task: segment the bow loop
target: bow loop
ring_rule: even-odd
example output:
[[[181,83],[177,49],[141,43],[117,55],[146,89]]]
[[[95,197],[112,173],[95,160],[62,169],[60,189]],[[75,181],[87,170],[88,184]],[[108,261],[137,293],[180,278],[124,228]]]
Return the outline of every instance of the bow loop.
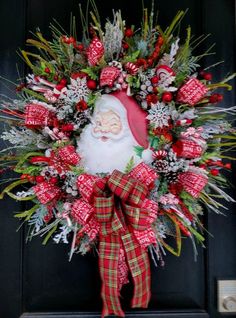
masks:
[[[132,179],[134,184],[134,186],[131,193],[128,198],[127,202],[133,205],[141,206],[143,201],[144,201],[148,194],[148,189],[146,185],[142,184],[139,182]]]
[[[121,172],[115,169],[108,180],[108,186],[111,191],[123,201],[127,201],[128,198],[131,192],[134,187],[134,182],[130,181],[128,177],[124,174]]]

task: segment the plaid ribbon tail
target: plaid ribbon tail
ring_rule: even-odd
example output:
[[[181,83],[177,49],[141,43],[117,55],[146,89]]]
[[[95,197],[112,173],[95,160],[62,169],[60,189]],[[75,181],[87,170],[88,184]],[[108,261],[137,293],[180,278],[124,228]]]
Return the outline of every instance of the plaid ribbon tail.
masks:
[[[119,291],[118,280],[118,273],[119,253],[121,245],[120,239],[118,235],[109,235],[111,236],[100,235],[99,252],[99,262],[100,274],[102,282],[102,288],[101,295],[103,302],[102,318],[103,318],[111,314],[113,314],[119,317],[126,317],[122,310],[119,298],[120,295]]]
[[[147,308],[150,300],[151,294],[151,276],[149,260],[147,251],[143,249],[137,241],[133,233],[128,232],[121,237],[126,254],[128,264],[134,283],[134,294],[132,300],[132,307],[141,308]]]

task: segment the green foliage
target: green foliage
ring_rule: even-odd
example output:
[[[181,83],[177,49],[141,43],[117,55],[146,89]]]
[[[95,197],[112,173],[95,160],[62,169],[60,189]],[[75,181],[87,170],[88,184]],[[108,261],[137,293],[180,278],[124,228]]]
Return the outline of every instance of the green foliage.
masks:
[[[134,167],[135,161],[134,163],[134,158],[133,155],[127,164],[125,169],[125,173],[128,174]]]
[[[42,243],[42,245],[46,245],[51,237],[57,229],[58,228],[58,224],[56,224],[48,233],[44,239]]]
[[[139,77],[128,75],[126,79],[126,80],[130,86],[131,87],[135,89],[138,89],[140,86],[140,81]]]
[[[160,138],[154,135],[150,135],[152,136],[149,136],[150,147],[157,150],[159,148]]]
[[[94,107],[95,103],[97,99],[100,94],[99,93],[97,94],[92,93],[90,94],[89,94],[87,102],[88,106],[93,107]]]
[[[124,63],[131,62],[133,63],[137,61],[138,55],[139,57],[140,51],[138,50],[136,51],[131,54],[127,56],[126,55],[122,62]]]
[[[141,158],[142,157],[142,153],[144,150],[144,148],[140,146],[135,146],[134,148],[136,155],[140,157]]]
[[[91,79],[96,80],[98,79],[99,75],[99,73],[100,67],[88,67],[81,70],[81,71],[87,74]]]
[[[20,213],[16,213],[14,216],[14,217],[19,218],[25,218],[26,221],[30,220],[30,219],[32,216],[40,206],[37,204],[35,205],[30,209]]]

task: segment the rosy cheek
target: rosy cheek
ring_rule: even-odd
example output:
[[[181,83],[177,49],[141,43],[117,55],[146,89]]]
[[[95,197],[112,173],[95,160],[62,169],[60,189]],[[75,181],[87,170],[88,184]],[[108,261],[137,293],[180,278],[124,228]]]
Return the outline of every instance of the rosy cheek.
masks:
[[[98,127],[97,129],[97,126],[93,128],[93,132],[96,133],[100,131]]]
[[[114,127],[109,130],[112,132],[112,133],[117,135],[118,134],[121,132],[121,127],[120,126],[118,127]]]

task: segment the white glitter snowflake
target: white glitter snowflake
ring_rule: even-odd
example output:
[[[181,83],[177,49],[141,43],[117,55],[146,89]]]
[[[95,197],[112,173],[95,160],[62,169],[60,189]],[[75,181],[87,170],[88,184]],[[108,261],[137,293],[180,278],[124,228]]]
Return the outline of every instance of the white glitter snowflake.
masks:
[[[66,225],[64,225],[60,227],[60,233],[56,234],[53,239],[56,243],[57,244],[61,242],[62,242],[66,244],[70,243],[68,241],[68,235],[71,231],[71,228]]]
[[[38,81],[36,80],[36,76],[33,74],[28,74],[26,77],[27,84],[32,85],[38,85]]]
[[[168,122],[171,117],[172,112],[170,108],[163,103],[159,102],[157,104],[153,105],[152,105],[150,110],[148,110],[149,114],[147,117],[147,118],[150,122],[155,128],[162,128],[165,126],[169,126],[169,124]]]
[[[91,91],[89,90],[87,86],[87,82],[86,78],[82,78],[72,79],[71,77],[71,84],[61,90],[59,98],[64,100],[67,103],[77,103],[82,99],[84,99],[86,101],[88,100],[88,96]]]

